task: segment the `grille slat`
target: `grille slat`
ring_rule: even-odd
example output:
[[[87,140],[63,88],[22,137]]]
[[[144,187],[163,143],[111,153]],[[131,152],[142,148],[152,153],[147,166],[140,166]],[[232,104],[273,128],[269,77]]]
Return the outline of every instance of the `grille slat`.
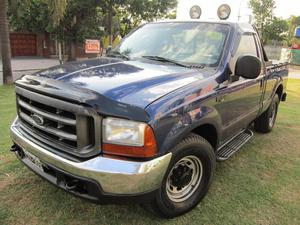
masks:
[[[18,104],[22,107],[33,113],[36,113],[44,117],[57,122],[68,125],[75,126],[76,124],[76,120],[64,117],[47,112],[46,112],[35,107],[29,104],[24,101],[22,101],[19,97],[18,100]]]
[[[60,138],[69,140],[73,141],[77,141],[77,135],[67,133],[62,131],[58,129],[53,128],[48,126],[41,126],[36,123],[33,119],[26,114],[20,111],[19,116],[31,125],[51,134],[59,137]]]
[[[101,117],[91,108],[78,104],[62,100],[58,98],[48,96],[41,93],[33,92],[29,90],[16,86],[16,99],[19,118],[22,130],[33,139],[45,145],[49,146],[49,150],[54,151],[62,155],[66,153],[72,157],[87,158],[95,155],[101,153],[100,140],[95,137],[100,137],[101,127]]]

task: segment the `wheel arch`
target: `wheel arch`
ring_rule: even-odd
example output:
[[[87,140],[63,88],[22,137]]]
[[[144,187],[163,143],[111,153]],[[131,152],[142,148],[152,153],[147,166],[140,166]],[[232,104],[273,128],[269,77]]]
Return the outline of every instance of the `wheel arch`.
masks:
[[[207,141],[210,143],[214,150],[216,150],[218,145],[219,137],[217,129],[215,126],[209,123],[204,123],[206,124],[202,124],[192,130],[191,129],[191,133],[197,134],[198,135],[202,137]]]
[[[221,133],[220,124],[217,123],[217,121],[204,119],[203,121],[200,121],[187,129],[183,132],[177,140],[177,143],[181,142],[183,139],[192,133],[200,136],[206,140],[213,148],[216,153],[217,148],[218,148],[221,137]]]
[[[283,92],[283,85],[281,82],[277,87],[275,93],[276,94],[278,94],[280,102],[282,99],[282,97],[284,93]]]

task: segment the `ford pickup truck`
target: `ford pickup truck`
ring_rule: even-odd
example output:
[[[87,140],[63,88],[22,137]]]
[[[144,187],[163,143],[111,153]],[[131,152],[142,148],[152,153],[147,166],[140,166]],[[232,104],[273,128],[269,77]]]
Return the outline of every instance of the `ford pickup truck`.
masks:
[[[247,23],[220,21],[175,21],[152,22],[142,25],[125,37],[117,47],[108,52],[105,57],[69,63],[38,72],[32,75],[26,75],[15,82],[17,117],[11,126],[12,150],[23,163],[37,174],[59,187],[77,196],[100,203],[139,201],[165,217],[174,217],[189,211],[201,201],[208,191],[213,178],[216,162],[226,160],[240,149],[253,135],[252,130],[264,133],[270,132],[274,126],[279,103],[286,100],[286,87],[288,75],[287,64],[272,64],[267,57],[255,28]]]

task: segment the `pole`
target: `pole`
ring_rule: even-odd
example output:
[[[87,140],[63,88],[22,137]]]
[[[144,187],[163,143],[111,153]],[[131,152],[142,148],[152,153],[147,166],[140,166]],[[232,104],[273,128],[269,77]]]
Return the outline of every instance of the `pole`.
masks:
[[[113,33],[112,35],[113,31],[112,33],[113,20],[112,22],[113,18],[113,1],[110,1],[110,5],[108,15],[108,21],[109,31],[108,29],[109,33],[109,46],[112,46],[113,40]]]
[[[8,1],[6,0],[0,0],[0,42],[1,46],[2,64],[2,69],[3,67],[0,77],[1,75],[1,83],[8,84],[13,82],[12,74],[11,59],[11,52],[9,34],[9,24],[7,16],[8,5]]]
[[[0,86],[4,85],[3,84],[3,72],[1,68],[0,69]]]
[[[63,64],[62,52],[61,41],[58,42],[58,47],[59,59],[59,63],[62,64]]]
[[[2,59],[1,54],[0,54],[0,86],[4,85],[3,84],[3,70],[2,72],[3,68],[2,70],[2,64],[1,63]],[[1,53],[1,40],[0,42],[0,53]]]

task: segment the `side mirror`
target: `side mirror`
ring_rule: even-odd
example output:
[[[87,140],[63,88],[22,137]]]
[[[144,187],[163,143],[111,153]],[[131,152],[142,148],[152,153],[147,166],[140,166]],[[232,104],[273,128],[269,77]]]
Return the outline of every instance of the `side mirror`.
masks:
[[[235,75],[237,75],[247,79],[254,79],[258,77],[260,75],[261,71],[262,64],[259,58],[255,56],[249,55],[244,55],[239,57],[236,63],[235,71]]]

